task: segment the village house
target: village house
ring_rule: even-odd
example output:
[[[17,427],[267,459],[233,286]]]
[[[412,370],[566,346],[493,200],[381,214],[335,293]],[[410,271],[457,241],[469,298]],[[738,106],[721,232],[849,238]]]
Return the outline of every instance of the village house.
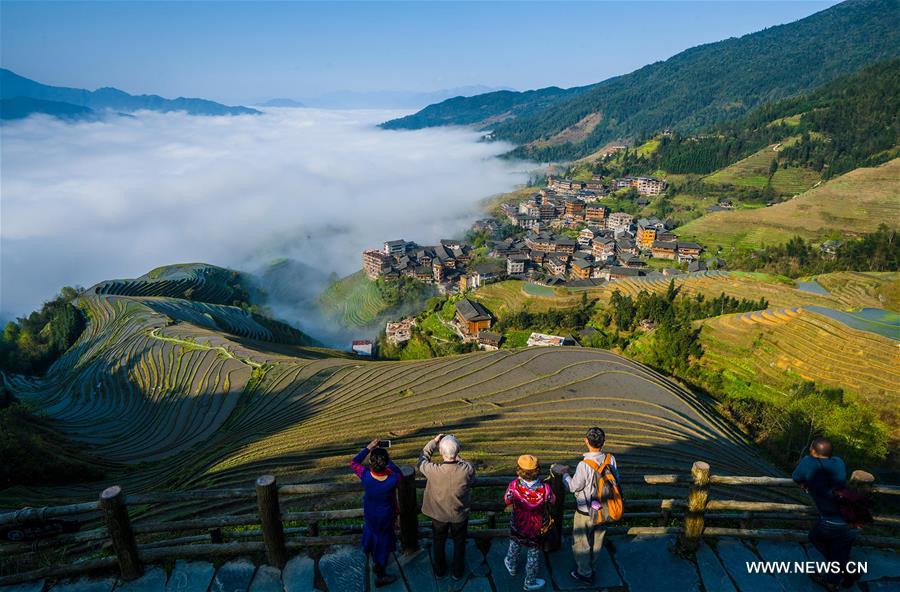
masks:
[[[477,302],[464,298],[456,303],[456,320],[459,327],[463,334],[470,337],[477,337],[481,331],[490,329],[492,321],[492,317],[482,305]]]
[[[570,344],[571,340],[562,336],[551,335],[533,332],[529,337],[527,341],[527,347],[557,347]]]
[[[498,350],[501,344],[503,338],[502,334],[483,330],[478,333],[478,342],[481,349],[491,351]]]
[[[616,249],[617,253],[625,253],[633,255],[638,255],[639,251],[635,242],[629,235],[623,235],[616,238]]]
[[[708,270],[706,264],[701,260],[693,260],[688,264],[687,271],[690,273],[694,273]]]
[[[591,272],[593,268],[593,263],[583,258],[577,258],[572,261],[570,272],[570,277],[574,279],[589,279],[591,276]]]
[[[578,243],[575,239],[564,237],[557,237],[553,242],[553,250],[558,253],[573,254]]]
[[[551,274],[555,276],[565,276],[568,266],[568,256],[562,255],[553,255],[545,260],[544,265],[545,269]]]
[[[678,243],[674,241],[656,241],[652,243],[651,250],[652,258],[674,260],[677,258],[678,251],[677,247]]]
[[[372,341],[368,340],[353,340],[351,343],[351,349],[357,356],[364,357],[372,357],[374,352],[374,345]]]
[[[539,216],[544,223],[554,220],[557,216],[557,208],[555,204],[549,201],[545,201],[539,205]]]
[[[660,195],[665,189],[667,185],[666,181],[650,177],[626,177],[614,180],[614,186],[616,189],[631,188],[635,188],[640,195],[649,196],[653,196]]]
[[[656,240],[657,230],[654,226],[644,226],[639,224],[637,229],[636,240],[638,246],[642,251],[650,248]]]
[[[554,240],[554,236],[549,232],[543,232],[526,234],[525,241],[526,247],[532,251],[536,250],[546,252],[555,251]]]
[[[370,249],[363,252],[362,258],[363,260],[363,268],[368,279],[375,280],[387,271],[391,270],[391,256],[383,251],[375,249]]]
[[[506,271],[508,275],[515,275],[524,274],[529,260],[527,256],[523,255],[512,255],[506,259]]]
[[[605,237],[594,240],[592,246],[592,254],[594,258],[600,261],[606,261],[615,257],[616,253],[616,242],[611,238]]]
[[[398,345],[411,339],[412,329],[415,325],[415,320],[412,316],[399,321],[386,323],[385,334],[387,342],[393,345]]]
[[[598,204],[587,204],[585,207],[585,218],[588,223],[605,224],[606,217],[609,209],[606,206]]]
[[[702,249],[699,244],[690,242],[679,242],[677,244],[677,256],[679,261],[691,261],[699,257]]]
[[[384,252],[392,256],[402,255],[406,250],[408,242],[402,239],[398,239],[400,240],[386,241],[384,244]]]
[[[619,261],[622,266],[630,268],[641,268],[646,266],[646,262],[642,259],[635,255],[625,254],[619,258]]]
[[[585,215],[585,203],[583,200],[576,198],[570,198],[565,201],[565,217],[577,220],[584,219]]]
[[[836,258],[838,252],[842,244],[841,241],[835,240],[828,240],[821,243],[820,247],[820,251],[826,258],[831,259]]]
[[[614,231],[626,231],[630,229],[634,219],[632,215],[624,212],[617,212],[608,215],[606,224],[607,228]]]

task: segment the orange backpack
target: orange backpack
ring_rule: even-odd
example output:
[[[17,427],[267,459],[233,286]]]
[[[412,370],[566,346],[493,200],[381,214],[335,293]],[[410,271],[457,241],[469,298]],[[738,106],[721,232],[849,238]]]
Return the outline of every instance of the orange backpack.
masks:
[[[607,453],[602,465],[598,465],[595,461],[586,458],[582,461],[594,471],[593,479],[594,491],[596,491],[595,498],[600,504],[600,509],[591,508],[591,516],[596,524],[618,521],[622,518],[624,507],[624,502],[618,482],[610,467],[611,456]]]

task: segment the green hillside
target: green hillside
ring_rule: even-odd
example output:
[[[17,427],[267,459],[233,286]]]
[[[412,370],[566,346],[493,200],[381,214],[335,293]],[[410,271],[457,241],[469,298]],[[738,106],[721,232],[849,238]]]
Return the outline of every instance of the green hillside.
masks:
[[[778,164],[775,177],[786,171],[810,170],[809,178],[820,172],[826,179],[861,166],[870,166],[882,163],[897,155],[900,139],[900,58],[875,64],[851,75],[842,77],[810,93],[764,105],[743,118],[721,124],[695,136],[677,134],[662,137],[659,149],[652,159],[653,166],[674,173],[706,174],[734,163],[753,166],[754,174],[739,177],[756,177],[756,185],[765,185],[771,173],[770,166],[773,160]]]
[[[848,238],[875,231],[882,223],[895,228],[900,217],[900,158],[877,167],[857,169],[808,191],[793,199],[765,208],[719,212],[707,214],[676,229],[678,236],[688,240],[697,240],[706,246],[747,249],[785,243],[795,236],[817,241],[833,238]]]
[[[374,281],[368,279],[361,269],[360,271],[341,279],[334,283],[321,295],[319,302],[326,314],[338,321],[341,325],[348,327],[365,327],[373,325],[390,307],[389,303],[384,300]]]
[[[588,87],[582,87],[542,108],[523,108],[520,116],[511,118],[507,105],[492,93],[427,107],[418,113],[384,124],[392,128],[418,128],[445,124],[458,113],[467,122],[493,131],[493,137],[524,145],[514,153],[541,161],[574,158],[588,154],[610,140],[632,138],[665,128],[691,132],[723,120],[737,118],[761,104],[806,91],[880,60],[898,55],[900,36],[896,3],[892,0],[849,0],[803,19],[740,37],[691,48],[671,58]],[[567,130],[574,129],[591,120],[591,129],[578,135],[579,141],[569,143]]]
[[[777,160],[780,154],[781,144],[774,144],[761,149],[747,157],[704,178],[704,182],[715,185],[729,185],[762,189],[770,186],[776,194],[796,194],[811,188],[820,181],[821,177],[816,171],[803,167],[780,167],[771,175],[771,161]]]

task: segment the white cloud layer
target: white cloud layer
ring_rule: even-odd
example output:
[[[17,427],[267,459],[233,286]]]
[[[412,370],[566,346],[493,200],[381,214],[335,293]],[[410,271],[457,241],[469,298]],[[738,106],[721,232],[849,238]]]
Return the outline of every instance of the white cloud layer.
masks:
[[[89,285],[105,279],[137,276],[161,264],[198,261],[245,269],[277,257],[290,256],[322,270],[343,275],[360,268],[360,251],[394,237],[425,242],[459,234],[478,214],[478,201],[492,194],[507,191],[528,178],[524,166],[492,158],[509,147],[478,141],[478,134],[458,128],[404,132],[382,131],[373,124],[395,114],[380,112],[341,112],[305,109],[273,110],[262,116],[204,117],[146,112],[99,122],[69,124],[40,116],[2,126],[0,170],[0,316],[25,314],[53,296],[63,285]]]

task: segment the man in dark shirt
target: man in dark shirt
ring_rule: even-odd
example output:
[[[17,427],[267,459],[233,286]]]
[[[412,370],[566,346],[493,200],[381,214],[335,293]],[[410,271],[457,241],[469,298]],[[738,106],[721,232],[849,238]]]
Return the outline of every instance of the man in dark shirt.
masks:
[[[849,559],[852,544],[858,535],[858,530],[850,526],[843,518],[833,491],[846,486],[846,467],[843,460],[833,456],[833,447],[831,442],[824,438],[817,438],[810,444],[809,455],[802,459],[793,473],[792,478],[805,491],[809,493],[819,513],[819,518],[809,534],[809,540],[819,551],[827,562],[838,562],[841,567],[840,572],[830,572],[823,578],[813,578],[821,583],[829,590],[837,590],[840,583],[850,588],[856,579],[846,572],[846,563]]]

